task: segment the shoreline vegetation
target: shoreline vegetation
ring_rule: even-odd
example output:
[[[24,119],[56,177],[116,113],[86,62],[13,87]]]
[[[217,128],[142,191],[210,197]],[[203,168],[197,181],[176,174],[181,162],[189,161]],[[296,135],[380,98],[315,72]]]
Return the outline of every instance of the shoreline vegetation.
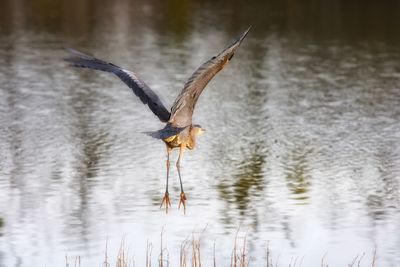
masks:
[[[179,267],[199,267],[204,266],[201,246],[202,234],[201,232],[198,238],[193,233],[191,239],[186,239],[181,243],[179,253]],[[252,264],[247,245],[247,235],[239,236],[239,230],[234,239],[232,249],[230,252],[230,267],[243,267],[256,266]],[[160,251],[157,255],[156,266],[152,265],[154,261],[153,249],[153,245],[147,241],[146,246],[145,267],[168,267],[172,266],[170,262],[170,256],[167,248],[163,246],[163,229],[160,235]],[[133,256],[130,256],[124,245],[124,240],[122,240],[117,254],[116,260],[112,262],[108,254],[108,243],[106,240],[106,245],[102,267],[132,267],[136,266]],[[351,267],[376,267],[376,246],[372,255],[368,257],[365,252],[361,254],[357,254],[346,266]],[[262,266],[269,267],[275,267],[284,266],[279,263],[281,255],[273,259],[268,240],[267,245],[264,255],[260,255],[265,259]],[[65,267],[86,267],[81,264],[81,257],[78,256],[71,260],[66,254],[65,259]],[[303,266],[304,256],[290,258],[289,267],[299,267]],[[212,267],[222,266],[216,262],[216,248],[214,241],[213,250]],[[327,267],[331,266],[325,259],[326,254],[321,258],[319,267]]]

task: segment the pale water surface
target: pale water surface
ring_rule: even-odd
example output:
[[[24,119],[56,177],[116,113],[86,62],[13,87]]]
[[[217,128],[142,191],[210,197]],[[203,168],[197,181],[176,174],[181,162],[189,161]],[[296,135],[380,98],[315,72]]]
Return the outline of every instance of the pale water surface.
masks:
[[[81,266],[102,266],[107,241],[110,260],[113,264],[122,239],[129,256],[134,258],[135,266],[144,266],[147,241],[153,243],[153,266],[157,265],[161,230],[171,266],[178,266],[180,245],[184,240],[202,232],[203,266],[211,266],[214,242],[218,266],[228,266],[236,231],[247,234],[250,266],[264,266],[268,243],[274,260],[281,267],[302,259],[302,266],[320,266],[322,258],[331,266],[346,266],[357,256],[365,255],[360,264],[369,267],[376,247],[376,266],[400,266],[400,254],[400,7],[396,4],[367,2],[332,4],[316,1],[302,7],[288,1],[255,1],[251,4],[204,1],[128,2],[60,1],[56,4],[44,1],[6,1],[0,5],[0,207],[0,266],[66,266],[66,254],[72,266],[76,256],[81,256]],[[172,210],[167,214],[159,209],[165,182],[165,146],[141,133],[164,127],[121,81],[110,75],[94,71],[69,68],[62,58],[66,56],[63,46],[72,46],[135,71],[170,105],[191,73],[202,63],[223,48],[250,24],[254,26],[231,64],[214,79],[200,98],[194,117],[208,132],[198,139],[198,148],[185,154],[182,173],[188,200],[187,215],[178,210],[179,184],[175,168],[171,172]]]

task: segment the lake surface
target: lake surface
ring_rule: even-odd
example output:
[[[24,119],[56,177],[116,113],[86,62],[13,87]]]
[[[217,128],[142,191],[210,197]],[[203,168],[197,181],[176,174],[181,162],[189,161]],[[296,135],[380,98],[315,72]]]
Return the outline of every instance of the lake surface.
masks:
[[[152,244],[153,266],[157,266],[161,231],[171,266],[178,266],[180,245],[194,236],[201,239],[203,266],[212,266],[214,243],[217,266],[229,266],[235,235],[239,230],[239,245],[246,239],[250,266],[265,266],[268,246],[275,265],[321,266],[321,261],[330,266],[347,266],[357,257],[362,266],[370,266],[376,249],[376,266],[400,266],[400,5],[388,1],[338,2],[314,1],[302,5],[289,1],[255,1],[251,4],[232,3],[228,1],[138,1],[93,2],[89,1],[3,1],[0,5],[0,266],[66,266],[66,256],[71,267],[79,255],[82,266],[103,266],[105,250],[113,267],[122,241],[129,259],[137,266],[145,266],[147,241]],[[66,56],[63,46],[71,46],[134,71],[170,106],[188,78],[198,66],[225,47],[251,23],[253,28],[232,61],[209,85],[200,98],[193,119],[206,129],[206,134],[198,138],[197,149],[186,153],[182,163],[183,181],[188,198],[187,215],[178,210],[179,184],[176,169],[171,167],[170,192],[172,207],[168,214],[159,208],[165,188],[165,144],[142,134],[164,127],[118,78],[105,73],[71,68],[61,59]]]

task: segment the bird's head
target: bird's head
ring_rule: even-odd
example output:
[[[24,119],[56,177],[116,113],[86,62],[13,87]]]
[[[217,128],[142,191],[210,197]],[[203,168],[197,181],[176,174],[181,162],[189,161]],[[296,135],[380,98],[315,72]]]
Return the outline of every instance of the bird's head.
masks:
[[[192,129],[193,133],[197,136],[203,134],[205,131],[206,130],[199,125],[195,124],[196,125],[193,125]]]

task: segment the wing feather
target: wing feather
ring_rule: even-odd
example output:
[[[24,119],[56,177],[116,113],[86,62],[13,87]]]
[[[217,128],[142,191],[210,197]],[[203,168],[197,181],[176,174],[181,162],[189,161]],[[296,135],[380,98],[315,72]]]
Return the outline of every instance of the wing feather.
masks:
[[[130,87],[135,95],[138,96],[143,104],[147,104],[153,113],[163,122],[167,122],[170,117],[170,113],[165,107],[161,100],[153,90],[133,72],[129,71],[118,66],[93,57],[80,52],[73,49],[67,48],[70,53],[69,57],[64,59],[69,62],[75,67],[88,68],[108,72],[115,74],[118,77],[127,85]]]
[[[250,29],[250,26],[246,31],[241,34],[233,43],[217,55],[213,57],[199,67],[186,82],[183,89],[176,99],[171,109],[171,115],[169,121],[170,124],[178,127],[184,127],[190,125],[192,122],[192,117],[194,108],[199,97],[202,92],[211,79],[221,70],[225,67],[228,62],[232,59],[236,50],[248,33]]]

